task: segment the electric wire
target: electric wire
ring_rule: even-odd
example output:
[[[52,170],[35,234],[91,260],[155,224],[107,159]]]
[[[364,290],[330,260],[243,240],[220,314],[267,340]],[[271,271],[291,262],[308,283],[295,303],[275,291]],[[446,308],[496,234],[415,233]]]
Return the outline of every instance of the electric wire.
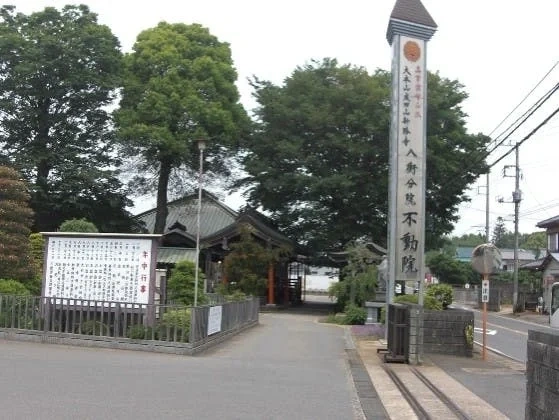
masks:
[[[553,65],[539,81],[524,97],[507,115],[488,135],[490,138],[498,128],[517,110],[535,90],[540,86],[559,63],[557,60]]]

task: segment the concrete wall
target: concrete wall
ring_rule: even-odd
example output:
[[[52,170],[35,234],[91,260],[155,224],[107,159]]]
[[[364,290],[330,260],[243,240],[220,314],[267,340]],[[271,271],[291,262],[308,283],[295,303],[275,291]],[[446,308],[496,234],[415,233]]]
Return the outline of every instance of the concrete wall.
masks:
[[[470,324],[473,328],[474,322],[474,312],[469,310],[457,309],[449,309],[441,311],[426,310],[418,305],[412,304],[407,304],[410,311],[410,327],[409,350],[408,359],[410,364],[417,364],[422,362],[422,356],[420,346],[423,346],[423,354],[444,354],[461,356],[466,357],[472,357],[473,349],[473,341],[469,345],[466,339],[466,327]]]
[[[412,364],[420,364],[422,361],[421,347],[424,341],[424,330],[423,319],[425,311],[422,306],[414,304],[408,304],[410,313],[409,321],[410,320],[409,342],[408,361]]]
[[[453,301],[460,304],[470,305],[473,307],[477,307],[479,299],[479,293],[478,288],[474,288],[474,285],[470,289],[460,288],[453,288]]]
[[[500,286],[496,286],[490,282],[489,295],[489,302],[487,302],[487,310],[497,312],[501,311],[502,294],[502,290]],[[482,296],[481,295],[481,286],[478,290],[478,308],[483,308],[483,304],[481,301]]]
[[[527,348],[527,366],[526,375],[527,379],[526,394],[526,402],[525,419],[529,420],[534,419],[550,420],[559,418],[559,331],[544,332],[529,330]]]
[[[466,327],[469,325],[474,326],[474,315],[473,311],[458,309],[449,309],[441,311],[424,310],[423,315],[423,350],[425,354],[433,353],[454,355],[468,357],[472,357],[473,343],[469,344],[466,339]]]

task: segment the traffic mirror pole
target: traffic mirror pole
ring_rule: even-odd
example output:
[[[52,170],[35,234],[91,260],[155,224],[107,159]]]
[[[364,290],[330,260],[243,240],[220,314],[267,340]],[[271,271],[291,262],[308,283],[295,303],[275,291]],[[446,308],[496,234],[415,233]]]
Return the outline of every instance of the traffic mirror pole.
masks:
[[[483,331],[482,340],[482,358],[485,362],[486,358],[486,339],[487,317],[487,302],[484,298],[483,307],[483,316],[482,327]],[[485,281],[489,281],[488,277],[490,277],[486,274],[483,275],[483,280]]]

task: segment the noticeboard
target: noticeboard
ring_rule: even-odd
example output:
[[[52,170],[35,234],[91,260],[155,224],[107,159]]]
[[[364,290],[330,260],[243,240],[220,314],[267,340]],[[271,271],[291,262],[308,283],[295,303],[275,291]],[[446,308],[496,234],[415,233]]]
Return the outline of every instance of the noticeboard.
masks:
[[[208,329],[207,334],[208,336],[221,331],[222,315],[222,306],[213,306],[209,308],[208,319]]]
[[[80,305],[82,300],[146,304],[150,303],[153,290],[157,244],[155,239],[160,235],[128,235],[108,234],[44,233],[47,238],[43,284],[43,296],[75,300],[75,304]]]

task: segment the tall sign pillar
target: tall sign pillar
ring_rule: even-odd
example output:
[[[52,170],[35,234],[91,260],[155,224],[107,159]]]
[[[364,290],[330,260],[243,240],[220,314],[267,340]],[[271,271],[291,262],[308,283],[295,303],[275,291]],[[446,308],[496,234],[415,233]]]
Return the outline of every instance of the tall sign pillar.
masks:
[[[388,279],[387,304],[392,303],[396,284],[405,285],[407,290],[419,288],[419,304],[423,306],[425,224],[426,141],[427,82],[426,51],[427,42],[435,33],[437,25],[420,0],[397,0],[391,15],[387,31],[387,39],[392,48],[392,76],[390,150],[388,255]],[[418,336],[418,350],[422,349],[422,339]],[[421,350],[417,354],[419,363]]]

